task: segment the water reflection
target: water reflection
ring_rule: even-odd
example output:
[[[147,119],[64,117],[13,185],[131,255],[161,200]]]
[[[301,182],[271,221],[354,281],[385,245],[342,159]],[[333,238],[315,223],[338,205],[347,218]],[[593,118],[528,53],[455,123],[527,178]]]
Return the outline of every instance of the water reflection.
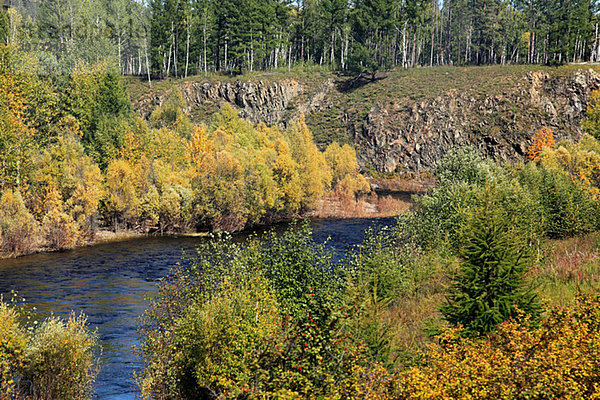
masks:
[[[0,260],[0,293],[7,294],[14,290],[27,299],[28,304],[35,306],[44,315],[55,314],[67,316],[72,311],[85,313],[91,326],[97,329],[103,347],[102,368],[97,383],[96,397],[100,399],[135,399],[137,391],[132,377],[134,371],[140,369],[140,360],[132,349],[137,343],[137,319],[147,307],[149,299],[156,293],[156,284],[175,263],[185,263],[181,253],[192,254],[196,247],[205,238],[195,237],[167,238],[157,237],[103,244],[62,253],[42,254],[25,257],[14,260]],[[320,243],[330,238],[328,244],[340,257],[348,246],[360,243],[365,229],[372,225],[376,228],[394,223],[394,218],[370,219],[321,220],[313,222],[314,239]],[[285,226],[277,226],[275,230],[282,231]],[[236,239],[244,240],[242,235]]]

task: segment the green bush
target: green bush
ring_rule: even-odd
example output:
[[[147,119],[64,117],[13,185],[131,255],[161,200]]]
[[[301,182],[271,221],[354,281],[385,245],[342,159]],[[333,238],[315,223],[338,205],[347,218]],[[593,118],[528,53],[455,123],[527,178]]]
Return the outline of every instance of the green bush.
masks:
[[[50,317],[37,326],[24,326],[20,321],[25,320],[22,309],[0,301],[0,374],[0,399],[60,400],[78,400],[91,399],[94,380],[98,372],[98,345],[96,336],[89,331],[84,317],[71,315],[67,321],[57,317]]]
[[[470,147],[464,147],[460,148],[453,148],[440,160],[434,174],[440,187],[448,184],[461,182],[463,183],[480,186],[497,178],[502,176],[503,172],[501,168],[491,160],[484,158],[476,151]]]
[[[285,313],[289,313],[294,318],[305,318],[312,315],[319,314],[325,309],[331,308],[340,295],[344,282],[344,272],[334,263],[332,251],[326,249],[324,244],[315,244],[308,223],[301,226],[293,225],[285,235],[278,235],[273,232],[265,237],[262,258],[265,277],[269,280]],[[310,298],[305,297],[310,293]]]
[[[201,246],[191,266],[179,269],[163,283],[158,299],[144,317],[142,353],[146,366],[139,380],[144,397],[156,399],[191,398],[199,393],[216,398],[246,398],[251,393],[264,398],[325,398],[343,390],[336,384],[343,380],[351,380],[355,367],[368,364],[360,338],[349,338],[346,322],[355,312],[343,304],[342,291],[347,278],[343,269],[334,263],[332,254],[322,246],[314,243],[308,225],[293,227],[282,235],[268,234],[261,238],[251,238],[244,244],[235,243],[230,237],[220,237]]]
[[[405,239],[413,242],[424,249],[430,249],[455,243],[457,233],[474,196],[478,189],[477,186],[461,182],[452,182],[435,188],[427,194],[415,199],[415,212],[399,218],[399,222],[402,227],[402,232]]]
[[[416,199],[416,210],[413,214],[403,217],[400,222],[407,240],[411,240],[427,250],[448,243],[454,249],[458,248],[458,233],[475,200],[481,193],[484,186],[493,184],[498,207],[506,211],[520,216],[516,223],[528,229],[528,238],[533,239],[541,235],[552,238],[560,238],[578,235],[592,231],[598,223],[597,212],[599,205],[583,182],[578,181],[567,171],[558,166],[541,163],[530,163],[522,168],[502,170],[490,161],[482,158],[471,150],[461,149],[450,152],[440,163],[436,171],[438,186],[427,194]]]
[[[193,130],[193,124],[189,117],[185,114],[184,109],[188,108],[187,103],[180,91],[175,88],[167,97],[163,104],[155,108],[150,117],[150,125],[154,128],[158,129],[163,128],[167,128],[175,130],[180,135],[186,138],[190,138]]]
[[[354,285],[362,287],[368,292],[375,294],[378,298],[392,300],[401,295],[408,285],[406,270],[410,262],[410,248],[400,242],[394,230],[387,228],[381,231],[376,232],[370,229],[365,232],[365,239],[348,254],[346,260],[349,270],[348,278]]]
[[[260,363],[262,357],[269,352],[279,327],[279,316],[277,302],[270,289],[266,280],[255,271],[247,271],[236,278],[226,276],[219,284],[219,289],[212,294],[204,293],[190,305],[169,330],[169,336],[154,335],[153,349],[154,353],[144,372],[144,380],[141,386],[143,395],[148,398],[193,398],[193,393],[199,390],[210,393],[228,393],[230,397],[237,398],[261,385],[264,378]]]
[[[112,160],[117,159],[125,144],[125,133],[131,129],[131,123],[128,117],[108,115],[101,115],[95,123],[96,128],[91,135],[89,142],[84,142],[87,151],[94,159],[102,170],[105,170]]]
[[[490,161],[484,158],[471,148],[464,148],[451,149],[439,163],[435,171],[437,187],[425,195],[415,199],[416,211],[400,221],[406,238],[426,249],[434,248],[444,244],[454,245],[456,241],[456,236],[475,195],[481,186],[488,182],[498,179],[503,176],[502,171]]]
[[[401,217],[399,222],[404,239],[412,242],[425,249],[431,249],[446,245],[456,251],[459,246],[458,242],[460,230],[471,210],[476,198],[482,194],[486,186],[493,185],[493,195],[496,196],[497,206],[508,212],[521,216],[517,223],[528,230],[528,238],[533,239],[543,232],[543,211],[537,197],[531,193],[530,187],[522,184],[507,170],[503,170],[491,161],[483,158],[469,148],[450,151],[440,163],[436,170],[437,186],[427,194],[415,199],[416,209],[414,213]]]
[[[395,230],[385,228],[378,232],[371,230],[366,231],[363,243],[352,250],[346,257],[345,263],[348,267],[348,276],[346,286],[345,301],[348,309],[354,309],[353,317],[347,321],[352,335],[367,346],[369,358],[390,367],[394,365],[397,355],[393,347],[391,338],[393,327],[391,321],[385,317],[386,310],[396,304],[398,298],[405,294],[412,286],[411,270],[414,266],[415,250],[411,245],[401,243]]]
[[[558,168],[530,163],[519,172],[519,179],[522,183],[538,201],[543,214],[543,233],[550,238],[563,238],[577,235],[592,231],[595,227],[597,218],[596,213],[598,205],[583,185],[576,181],[565,171]]]

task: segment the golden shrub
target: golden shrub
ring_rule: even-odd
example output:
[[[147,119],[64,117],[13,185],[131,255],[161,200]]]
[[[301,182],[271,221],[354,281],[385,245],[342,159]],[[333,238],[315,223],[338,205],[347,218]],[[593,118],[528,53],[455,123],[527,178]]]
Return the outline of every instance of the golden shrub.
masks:
[[[42,222],[42,229],[48,246],[52,249],[61,250],[74,248],[78,242],[79,236],[79,231],[78,226],[71,216],[63,211],[61,206],[53,208],[47,213]]]
[[[332,184],[335,190],[343,197],[349,197],[353,196],[357,193],[370,191],[370,187],[364,176],[360,174],[355,150],[347,144],[341,146],[336,142],[334,142],[327,147],[324,153],[325,158],[332,172]]]
[[[22,308],[3,302],[0,297],[0,400],[84,400],[91,399],[94,380],[98,372],[98,358],[97,337],[87,329],[85,318],[72,315],[67,321],[57,317],[50,317],[35,328],[23,324],[24,316],[31,317]]]
[[[97,338],[89,332],[86,326],[86,319],[82,316],[71,315],[67,321],[56,317],[51,317],[44,321],[35,331],[29,341],[25,354],[27,360],[23,371],[24,379],[29,382],[28,392],[34,394],[32,398],[39,400],[52,400],[56,399],[71,400],[86,400],[92,398],[93,383],[99,370],[97,362]]]
[[[106,172],[106,189],[107,199],[106,197],[107,210],[112,214],[114,224],[116,229],[120,218],[127,220],[132,220],[137,216],[140,201],[138,192],[136,188],[137,181],[134,169],[130,163],[122,159],[114,159],[109,165]]]
[[[36,248],[39,242],[39,224],[29,212],[25,206],[21,194],[17,191],[5,190],[0,198],[0,216],[1,248],[4,253],[10,255],[26,254]]]
[[[587,399],[600,398],[600,296],[590,297],[579,296],[576,307],[571,309],[553,308],[539,327],[533,326],[526,318],[520,321],[510,320],[500,325],[496,333],[484,339],[464,339],[458,330],[448,330],[439,337],[439,343],[431,346],[424,356],[425,366],[412,368],[401,373],[396,384],[400,398],[413,399],[472,399],[476,398],[501,399]]]
[[[16,379],[18,372],[23,366],[25,361],[24,352],[26,347],[27,337],[25,333],[19,325],[17,313],[6,304],[0,301],[0,396],[0,400],[6,400],[14,398],[17,394],[18,388],[18,383]]]

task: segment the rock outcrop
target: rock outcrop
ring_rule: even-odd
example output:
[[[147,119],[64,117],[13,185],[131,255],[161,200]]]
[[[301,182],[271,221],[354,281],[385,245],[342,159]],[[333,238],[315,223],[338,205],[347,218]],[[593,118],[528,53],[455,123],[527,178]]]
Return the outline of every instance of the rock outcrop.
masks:
[[[469,145],[494,158],[503,161],[514,161],[522,158],[535,131],[545,126],[553,130],[558,139],[579,137],[582,133],[580,124],[585,115],[586,106],[592,90],[600,88],[600,75],[591,70],[584,72],[577,72],[573,75],[554,78],[543,72],[529,73],[523,83],[498,95],[477,98],[453,91],[436,98],[415,103],[408,109],[404,101],[393,101],[385,106],[375,106],[369,112],[365,120],[356,126],[354,140],[360,151],[361,164],[370,164],[378,170],[387,172],[401,170],[418,171],[435,167],[436,163],[451,147]]]
[[[183,82],[177,86],[189,106],[186,112],[191,112],[208,104],[214,104],[218,105],[222,102],[228,102],[237,108],[241,117],[254,123],[263,122],[270,125],[282,123],[290,102],[302,92],[302,86],[298,80],[287,79],[273,82],[259,81],[243,81],[239,80],[228,82]],[[135,107],[142,116],[147,118],[155,107],[162,104],[167,99],[170,91],[153,94],[139,101]]]
[[[510,162],[522,158],[535,131],[545,126],[553,130],[558,139],[579,137],[582,133],[580,126],[592,90],[600,88],[600,75],[593,70],[580,69],[569,74],[552,74],[542,71],[528,73],[495,93],[483,93],[453,89],[414,101],[407,97],[394,98],[384,95],[378,96],[372,106],[360,112],[346,110],[339,100],[345,95],[331,77],[324,80],[319,84],[310,86],[293,79],[261,81],[201,82],[181,82],[178,87],[189,105],[190,114],[196,116],[210,105],[228,102],[239,109],[240,116],[254,122],[284,125],[304,113],[309,124],[334,105],[339,108],[339,114],[333,117],[344,131],[346,137],[356,145],[361,165],[381,171],[421,171],[433,168],[437,162],[451,147],[469,145],[498,160]],[[169,93],[158,93],[141,100],[136,107],[143,116],[148,116],[153,107],[163,102]],[[316,140],[328,136],[321,131],[328,129],[322,123],[315,132]]]

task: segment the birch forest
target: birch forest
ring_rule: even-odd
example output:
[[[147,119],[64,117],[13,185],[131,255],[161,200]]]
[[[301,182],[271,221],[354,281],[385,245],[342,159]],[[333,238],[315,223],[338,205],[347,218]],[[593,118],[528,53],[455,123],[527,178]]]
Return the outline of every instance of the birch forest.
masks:
[[[5,0],[0,22],[0,39],[8,44],[16,44],[37,56],[47,73],[70,73],[79,61],[111,60],[121,74],[146,76],[153,78],[179,77],[216,72],[238,73],[290,68],[297,64],[325,66],[335,70],[358,74],[403,67],[444,65],[537,64],[559,64],[577,62],[597,62],[600,58],[600,38],[597,0],[316,0]]]

